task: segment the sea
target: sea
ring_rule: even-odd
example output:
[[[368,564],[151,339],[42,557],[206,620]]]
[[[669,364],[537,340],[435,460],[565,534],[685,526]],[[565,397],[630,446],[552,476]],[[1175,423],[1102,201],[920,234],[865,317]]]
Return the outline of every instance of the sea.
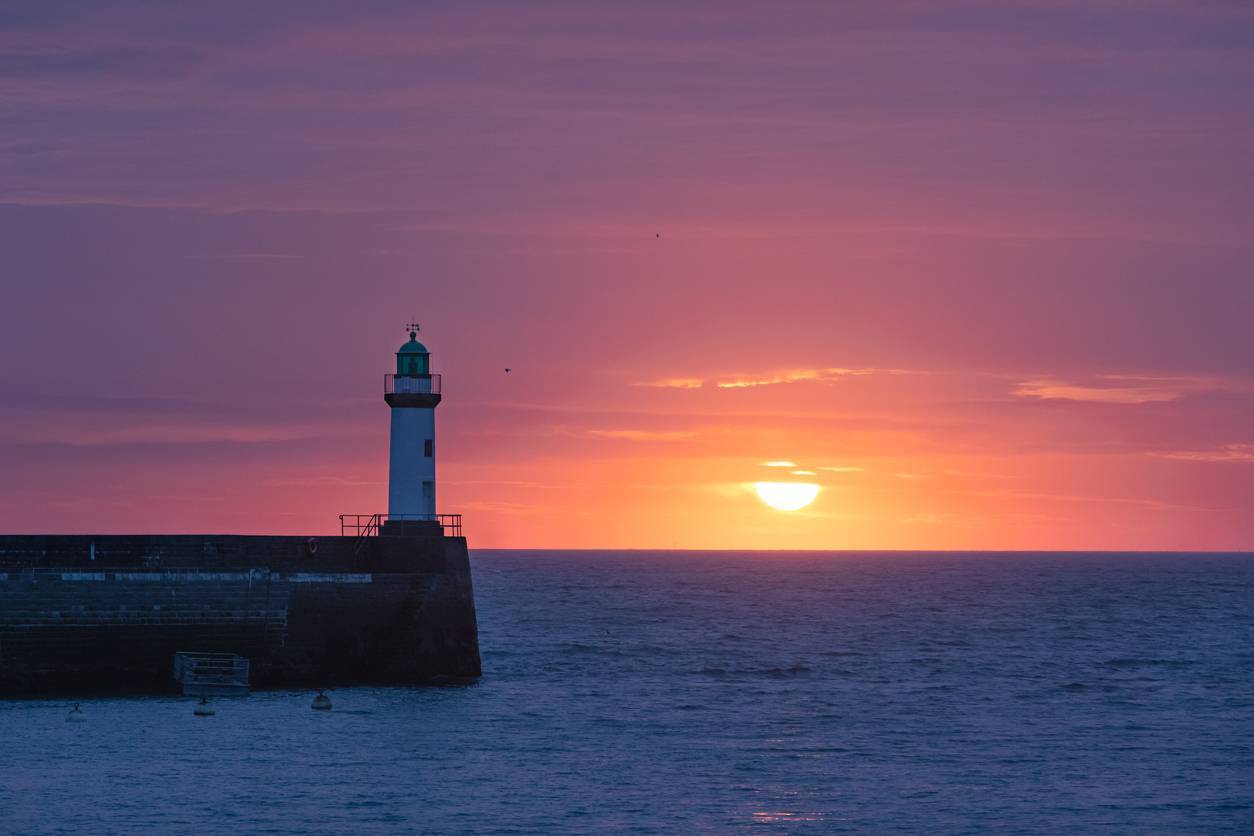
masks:
[[[4,833],[974,833],[1254,833],[1254,554],[625,552],[472,552],[484,676],[476,684],[415,688],[344,688],[331,691],[332,711],[312,711],[312,692],[265,692],[215,702],[215,717],[193,717],[193,701],[177,698],[83,699],[83,722],[66,722],[69,701],[0,701],[0,830]]]

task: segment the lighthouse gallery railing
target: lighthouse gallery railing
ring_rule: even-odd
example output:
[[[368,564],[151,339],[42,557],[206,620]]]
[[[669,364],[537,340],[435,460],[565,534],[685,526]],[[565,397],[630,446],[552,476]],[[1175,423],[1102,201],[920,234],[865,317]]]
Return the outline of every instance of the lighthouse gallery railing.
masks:
[[[385,374],[385,394],[428,394],[437,395],[441,394],[441,375],[437,374],[423,375],[409,375]]]

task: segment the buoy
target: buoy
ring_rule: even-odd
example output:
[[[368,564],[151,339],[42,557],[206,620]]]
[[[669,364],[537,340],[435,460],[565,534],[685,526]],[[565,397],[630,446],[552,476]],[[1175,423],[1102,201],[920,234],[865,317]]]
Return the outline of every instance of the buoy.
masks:
[[[315,710],[323,710],[327,711],[331,710],[332,706],[331,700],[326,696],[324,692],[320,690],[317,695],[313,700],[311,708]]]
[[[75,703],[66,718],[66,722],[83,722],[86,718],[81,709],[80,704]]]
[[[214,716],[216,713],[215,709],[210,705],[206,697],[202,697],[200,701],[194,708],[193,713],[196,716]]]

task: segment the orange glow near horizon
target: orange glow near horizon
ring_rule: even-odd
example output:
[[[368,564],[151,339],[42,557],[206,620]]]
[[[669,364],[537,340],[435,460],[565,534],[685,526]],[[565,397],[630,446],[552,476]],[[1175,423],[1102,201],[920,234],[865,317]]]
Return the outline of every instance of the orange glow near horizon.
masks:
[[[1178,437],[1180,414],[1208,408],[1205,401],[1076,399],[1079,383],[1052,400],[1020,392],[1015,377],[960,373],[868,374],[829,384],[811,380],[755,387],[634,389],[629,379],[576,393],[532,391],[530,400],[484,399],[481,393],[516,380],[476,379],[472,355],[448,358],[434,335],[435,366],[458,385],[439,408],[439,510],[463,515],[472,548],[952,549],[1241,548],[1244,515],[1238,502],[1252,458],[1242,445],[1218,446]],[[196,415],[95,415],[90,427],[63,411],[12,427],[12,434],[40,456],[9,471],[24,488],[6,503],[10,531],[336,533],[336,514],[383,511],[386,497],[387,406],[365,393],[330,415],[289,425],[260,415],[244,422],[201,421]],[[79,482],[68,488],[48,461],[63,448]],[[1238,392],[1242,381],[1225,379],[1188,384]]]
[[[440,341],[432,336],[437,368],[460,384],[439,408],[439,510],[463,515],[472,548],[953,549],[1240,548],[1243,514],[1238,503],[1251,458],[1243,447],[1167,438],[1188,401],[1043,400],[1018,393],[1014,378],[975,374],[865,375],[831,384],[809,381],[758,387],[652,390],[646,399],[627,381],[574,395],[539,392],[530,401],[485,400],[475,394],[497,384],[477,379],[465,356],[441,363]],[[184,416],[98,415],[90,429],[63,412],[12,428],[39,457],[8,472],[25,487],[6,504],[10,531],[337,533],[336,514],[383,511],[386,498],[387,406],[365,394],[343,405],[340,418],[286,425],[261,417],[226,425]],[[795,498],[753,488],[799,472],[808,496]],[[77,442],[64,448],[80,480],[69,489],[47,462],[71,437]],[[1206,383],[1214,389],[1240,387],[1239,380]]]

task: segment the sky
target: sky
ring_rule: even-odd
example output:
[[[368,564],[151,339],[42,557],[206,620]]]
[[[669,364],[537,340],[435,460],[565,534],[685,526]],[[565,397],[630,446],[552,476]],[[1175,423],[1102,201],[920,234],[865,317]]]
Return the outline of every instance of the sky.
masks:
[[[450,3],[7,2],[0,20],[0,531],[336,534],[339,514],[386,511],[388,418],[381,381],[415,317],[446,393],[437,413],[440,511],[463,514],[472,548],[1252,549],[1254,538],[1254,3],[1216,0],[870,0],[866,2]],[[767,508],[751,487],[762,480],[819,484],[816,500],[797,513]]]

